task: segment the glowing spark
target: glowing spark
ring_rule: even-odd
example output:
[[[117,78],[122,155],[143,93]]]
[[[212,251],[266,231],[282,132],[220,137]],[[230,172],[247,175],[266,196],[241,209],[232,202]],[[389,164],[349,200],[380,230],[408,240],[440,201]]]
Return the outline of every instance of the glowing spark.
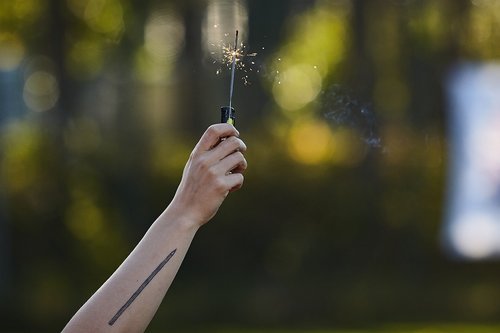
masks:
[[[218,69],[216,69],[216,75],[220,75],[226,70],[232,72],[233,62],[236,71],[242,71],[244,75],[240,76],[245,86],[250,84],[249,72],[259,72],[259,68],[255,68],[253,67],[258,66],[255,61],[250,61],[248,58],[255,57],[259,54],[256,51],[251,53],[247,51],[247,46],[242,42],[238,43],[236,40],[234,43],[227,43],[221,42],[216,45],[212,43],[211,45],[219,49],[219,51],[211,51],[212,61],[213,64],[219,64]],[[226,32],[225,37],[230,36]]]
[[[244,61],[249,57],[253,57],[258,56],[256,52],[251,53],[247,53],[245,44],[241,43],[238,48],[234,48],[234,46],[229,44],[222,45],[222,57],[218,60],[224,66],[231,70],[234,59],[235,65],[235,69],[242,71],[245,73],[252,72],[254,69],[251,67],[256,65],[254,61]],[[248,75],[243,75],[242,79],[245,85],[249,85],[250,83]],[[214,63],[218,61],[216,60],[215,59]]]
[[[224,45],[222,48],[222,63],[228,66],[229,67],[231,67],[234,59],[238,65],[239,62],[240,64],[244,54],[242,48],[237,48],[235,49],[231,46]]]

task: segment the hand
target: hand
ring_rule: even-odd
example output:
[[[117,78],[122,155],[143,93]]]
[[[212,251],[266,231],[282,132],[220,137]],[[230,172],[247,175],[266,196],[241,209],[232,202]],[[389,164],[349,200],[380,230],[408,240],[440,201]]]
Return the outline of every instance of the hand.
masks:
[[[230,124],[217,124],[209,127],[193,150],[184,169],[182,179],[172,202],[169,208],[173,209],[194,227],[198,227],[209,221],[216,213],[229,192],[240,189],[244,181],[243,173],[248,166],[243,154],[246,150],[246,146],[242,140],[238,138],[239,132]]]

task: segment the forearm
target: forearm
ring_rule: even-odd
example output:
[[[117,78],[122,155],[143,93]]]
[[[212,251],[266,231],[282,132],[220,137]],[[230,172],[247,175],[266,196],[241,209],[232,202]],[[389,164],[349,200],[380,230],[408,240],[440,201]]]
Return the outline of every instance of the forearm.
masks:
[[[184,170],[182,178],[176,193],[170,205],[153,224],[140,242],[123,263],[93,296],[86,302],[65,327],[63,332],[143,332],[153,317],[175,276],[198,228],[210,220],[215,214],[229,192],[239,189],[243,182],[243,173],[247,166],[243,153],[247,146],[236,136],[240,135],[233,126],[228,124],[217,124],[208,128],[192,152]]]
[[[129,256],[108,280],[82,307],[68,323],[63,332],[143,332],[150,322],[172,282],[183,260],[197,229],[188,221],[184,221],[170,206],[153,224],[143,238]]]

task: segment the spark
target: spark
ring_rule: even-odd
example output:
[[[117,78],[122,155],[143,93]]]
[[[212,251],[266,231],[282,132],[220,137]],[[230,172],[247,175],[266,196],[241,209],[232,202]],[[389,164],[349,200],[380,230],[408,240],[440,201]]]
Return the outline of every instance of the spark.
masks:
[[[241,48],[234,48],[233,46],[229,45],[224,45],[222,48],[222,63],[228,65],[226,66],[231,67],[233,60],[238,64],[241,64],[241,61],[244,56],[243,49]]]
[[[241,70],[247,67],[244,60],[248,57],[253,57],[257,56],[257,52],[249,53],[246,50],[246,46],[242,42],[236,49],[233,45],[227,44],[222,45],[222,58],[220,61],[221,63],[229,68],[231,68],[234,59],[236,64],[236,68]],[[253,65],[256,63],[252,61],[251,64]]]
[[[238,44],[236,40],[235,43],[219,43],[218,45],[210,44],[219,48],[220,52],[212,51],[211,53],[213,60],[213,64],[218,64],[219,68],[216,71],[216,75],[220,75],[225,70],[232,72],[233,62],[236,71],[242,71],[243,73],[241,79],[245,85],[250,85],[249,73],[254,71],[259,73],[259,69],[254,67],[257,66],[255,61],[249,59],[257,56],[258,52],[247,52],[247,46],[242,42]],[[217,52],[219,55],[217,58]]]

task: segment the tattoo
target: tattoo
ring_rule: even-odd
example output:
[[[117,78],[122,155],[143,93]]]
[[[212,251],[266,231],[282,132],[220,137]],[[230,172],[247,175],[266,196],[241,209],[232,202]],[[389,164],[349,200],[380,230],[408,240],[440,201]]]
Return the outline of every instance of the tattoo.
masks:
[[[118,311],[111,319],[108,323],[111,327],[123,313],[132,303],[139,295],[144,289],[153,279],[156,275],[174,255],[177,249],[174,249],[151,273],[146,279],[127,301]]]

